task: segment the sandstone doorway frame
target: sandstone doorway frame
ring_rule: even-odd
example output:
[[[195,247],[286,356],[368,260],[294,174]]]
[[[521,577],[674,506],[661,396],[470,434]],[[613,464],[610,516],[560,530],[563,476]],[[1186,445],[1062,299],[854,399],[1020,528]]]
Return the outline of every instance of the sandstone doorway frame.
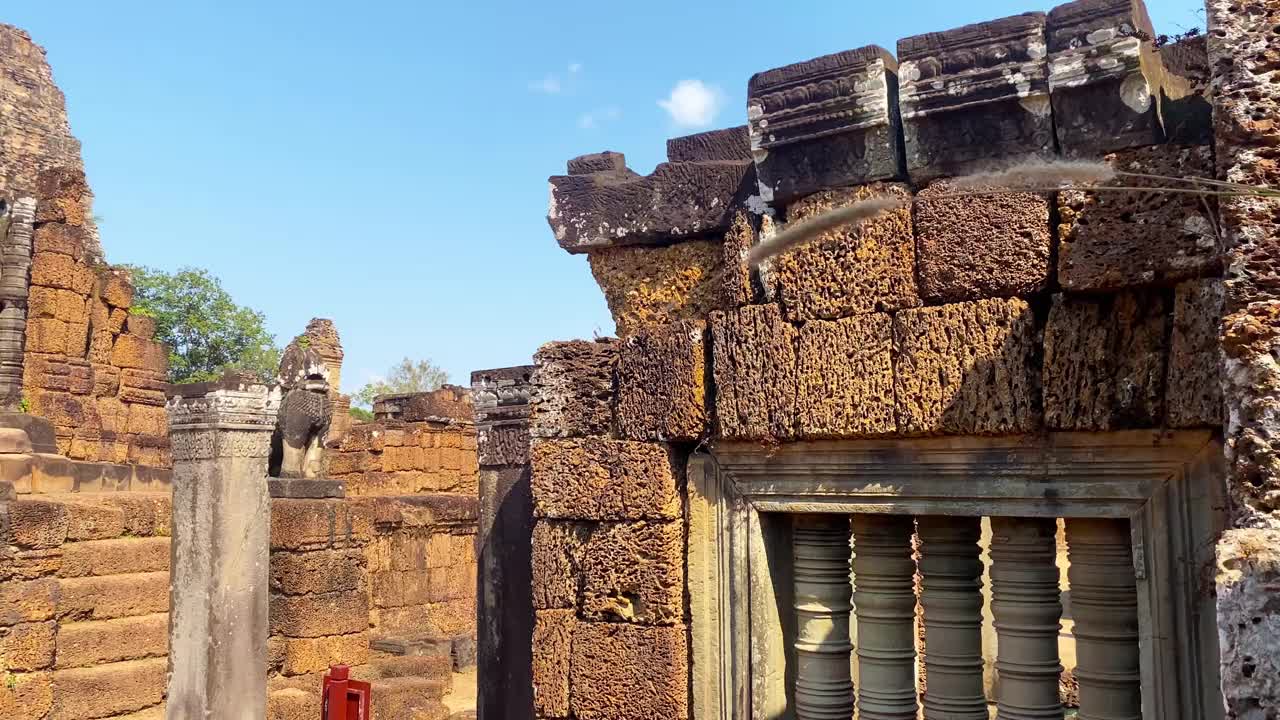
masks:
[[[1061,432],[1027,436],[815,441],[770,446],[725,440],[690,458],[688,469],[688,590],[690,603],[691,689],[694,716],[700,720],[790,718],[787,708],[787,614],[779,609],[789,538],[784,513],[868,514],[1129,518],[1139,602],[1143,716],[1165,720],[1221,719],[1222,713],[1213,586],[1214,542],[1225,525],[1224,466],[1221,441],[1210,431],[1121,431],[1105,433]]]

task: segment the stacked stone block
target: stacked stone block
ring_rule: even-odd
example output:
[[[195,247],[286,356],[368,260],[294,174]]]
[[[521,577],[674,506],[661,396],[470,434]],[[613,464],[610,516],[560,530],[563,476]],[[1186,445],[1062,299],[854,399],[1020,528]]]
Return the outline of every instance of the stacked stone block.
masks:
[[[345,482],[348,496],[387,496],[429,493],[454,493],[475,494],[477,489],[476,432],[473,424],[437,420],[414,422],[392,420],[354,424],[338,446],[329,452],[329,477]]]
[[[647,363],[619,376],[619,356],[628,352],[616,342],[575,342],[545,344],[536,354],[533,378],[530,456],[534,522],[532,545],[532,595],[535,612],[532,665],[535,715],[540,718],[688,718],[686,620],[684,602],[684,531],[682,498],[683,451],[668,443],[621,439],[618,430],[647,438],[660,436],[668,420],[689,421],[685,413],[665,418],[633,404],[615,410],[612,388],[617,383],[653,382],[657,364]],[[667,377],[677,380],[670,397],[683,407],[703,390],[702,325],[685,323],[645,347],[678,359]]]
[[[1141,3],[1083,0],[1045,14],[1031,13],[902,40],[897,64],[879,48],[861,48],[757,74],[749,85],[749,141],[760,187],[736,216],[690,230],[674,220],[692,208],[728,208],[741,201],[741,191],[709,183],[670,183],[662,172],[640,179],[614,153],[571,159],[568,176],[553,177],[550,222],[562,248],[587,254],[623,339],[550,343],[537,353],[532,402],[534,709],[543,718],[680,716],[688,681],[683,638],[665,634],[688,620],[676,579],[684,571],[680,533],[668,527],[685,505],[681,468],[692,448],[726,439],[769,444],[808,440],[1222,427],[1217,319],[1223,311],[1223,243],[1214,200],[1168,193],[1016,190],[987,186],[958,197],[953,178],[1004,163],[1069,156],[1109,163],[1118,172],[1213,177],[1203,110],[1207,66],[1193,43],[1157,49]],[[910,202],[853,228],[839,228],[748,271],[741,252],[789,224],[877,195]],[[643,226],[615,188],[632,182],[663,189],[648,198]],[[704,147],[736,129],[672,140],[669,145]],[[1125,176],[1124,182],[1147,187],[1151,179]]]
[[[163,718],[168,647],[170,496],[162,492],[105,492],[11,496],[0,502],[0,525],[4,535],[0,549],[0,656],[0,669],[6,681],[0,685],[0,712],[9,717],[37,720],[86,720],[90,718],[151,719]]]

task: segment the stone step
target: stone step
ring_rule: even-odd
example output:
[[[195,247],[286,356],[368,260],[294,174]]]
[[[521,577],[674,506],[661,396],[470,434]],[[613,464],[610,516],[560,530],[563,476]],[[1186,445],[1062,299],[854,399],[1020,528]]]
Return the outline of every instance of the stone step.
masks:
[[[418,656],[393,656],[371,659],[368,665],[373,676],[380,679],[400,677],[438,678],[448,680],[452,672],[452,659],[446,654]]]
[[[414,677],[393,677],[371,682],[371,701],[373,720],[403,720],[407,718],[419,718],[423,720],[447,720],[449,710],[439,702],[447,690],[447,682],[442,680]]]
[[[372,650],[392,655],[409,656],[423,656],[446,655],[450,657],[455,673],[474,666],[476,662],[476,640],[469,633],[452,636],[418,635],[414,636],[382,636],[374,638],[370,645]]]

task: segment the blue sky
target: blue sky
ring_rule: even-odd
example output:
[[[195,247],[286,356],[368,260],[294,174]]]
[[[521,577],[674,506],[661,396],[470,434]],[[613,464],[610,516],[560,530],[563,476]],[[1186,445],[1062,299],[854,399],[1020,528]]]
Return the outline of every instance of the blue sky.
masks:
[[[1052,6],[1027,0],[863,2],[529,2],[463,3],[204,0],[177,3],[64,1],[9,3],[0,20],[25,28],[47,49],[57,81],[66,93],[74,133],[81,139],[108,260],[172,269],[185,264],[209,268],[239,301],[266,313],[271,330],[283,343],[316,315],[336,320],[346,351],[343,386],[351,391],[405,356],[430,358],[464,384],[471,370],[524,363],[544,341],[613,333],[612,320],[583,258],[559,250],[546,223],[547,181],[571,156],[608,149],[625,152],[631,169],[647,173],[663,159],[666,137],[745,123],[745,81],[757,71],[875,42],[891,50],[900,37]],[[1195,0],[1152,0],[1147,3],[1158,33],[1204,25]]]

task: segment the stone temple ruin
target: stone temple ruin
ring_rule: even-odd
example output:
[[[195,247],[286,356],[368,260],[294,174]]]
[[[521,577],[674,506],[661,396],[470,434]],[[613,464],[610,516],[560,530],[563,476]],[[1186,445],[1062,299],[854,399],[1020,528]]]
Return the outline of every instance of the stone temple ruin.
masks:
[[[527,366],[475,371],[469,387],[378,398],[372,423],[352,423],[339,388],[343,350],[333,323],[315,319],[288,347],[275,381],[232,374],[210,384],[166,385],[167,352],[133,304],[129,277],[102,258],[78,151],[43,53],[22,31],[0,25],[0,538],[0,716],[41,720],[316,717],[322,673],[339,662],[372,684],[373,719],[464,717],[449,705],[456,670],[477,664],[476,715],[487,720],[927,718],[1280,718],[1280,433],[1273,409],[1279,390],[1275,198],[1155,191],[1159,176],[1205,178],[1276,187],[1276,4],[1208,2],[1208,35],[1164,43],[1138,0],[1079,0],[1055,8],[902,39],[893,52],[868,46],[761,72],[748,81],[747,125],[668,140],[667,161],[643,177],[612,151],[574,158],[551,182],[550,228],[565,251],[586,256],[617,324],[619,337],[546,343]],[[1030,160],[1107,163],[1130,189],[965,187],[958,178]],[[748,250],[825,211],[884,196],[903,203],[750,267]]]
[[[376,719],[452,717],[447,700],[455,670],[474,666],[478,481],[476,422],[469,392],[456,386],[417,395],[382,398],[375,422],[351,425],[350,398],[338,393],[343,353],[337,331],[329,320],[315,320],[289,345],[275,383],[233,374],[213,383],[171,386],[166,381],[168,350],[153,339],[155,322],[132,311],[133,290],[127,272],[105,264],[79,153],[43,51],[20,29],[0,27],[0,504],[0,716],[26,720],[241,718],[313,718],[319,713],[321,676],[333,663],[348,664],[353,678],[371,681]]]
[[[520,613],[489,619],[481,602],[481,638],[493,623],[515,626],[487,661],[514,675],[527,651],[535,718],[917,718],[1063,718],[1280,718],[1280,559],[1280,482],[1276,465],[1275,200],[1161,192],[990,188],[959,196],[954,178],[1030,161],[1089,160],[1129,173],[1275,184],[1275,3],[1210,3],[1208,36],[1160,42],[1140,1],[1078,0],[1055,8],[902,39],[894,52],[868,46],[764,71],[748,81],[747,126],[668,140],[666,162],[641,177],[613,151],[575,158],[551,181],[550,225],[562,249],[585,255],[618,324],[619,339],[547,343],[537,352],[529,386],[532,644],[519,635]],[[746,252],[786,226],[869,197],[907,198],[910,202],[751,267]],[[529,717],[488,702],[482,682],[481,715]],[[1112,184],[1151,188],[1156,179],[1127,174]]]

